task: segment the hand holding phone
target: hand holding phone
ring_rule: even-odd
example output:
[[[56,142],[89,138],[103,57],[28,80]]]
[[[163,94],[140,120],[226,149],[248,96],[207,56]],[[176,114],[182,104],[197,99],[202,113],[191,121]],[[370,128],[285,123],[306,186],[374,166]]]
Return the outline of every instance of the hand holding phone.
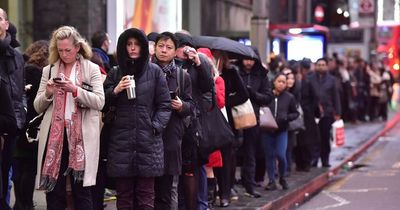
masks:
[[[171,100],[172,99],[176,99],[176,95],[177,96],[175,91],[170,91]]]
[[[54,79],[53,77],[53,82],[58,83],[59,83],[63,80],[62,79],[61,77],[55,77]]]

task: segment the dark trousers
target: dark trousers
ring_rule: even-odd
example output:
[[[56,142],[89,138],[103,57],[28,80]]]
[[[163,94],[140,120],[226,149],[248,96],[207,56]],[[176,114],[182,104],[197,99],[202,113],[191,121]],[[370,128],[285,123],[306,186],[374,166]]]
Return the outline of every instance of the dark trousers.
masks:
[[[116,178],[115,183],[116,181],[117,203],[117,209],[122,210],[131,210],[135,209],[146,210],[150,210],[154,209],[154,199],[155,195],[154,190],[154,177],[132,177],[128,178]],[[133,206],[137,203],[137,207]]]
[[[108,163],[104,160],[99,160],[98,170],[96,178],[96,185],[91,188],[92,193],[93,207],[94,210],[103,210],[104,208],[104,204],[103,206],[104,200],[104,196],[106,184],[106,163]]]
[[[257,157],[256,162],[255,178],[255,182],[264,182],[264,180],[266,169],[265,165],[266,165],[265,161],[265,157]],[[265,156],[263,151],[263,156]]]
[[[297,143],[297,135],[295,131],[288,131],[288,141],[286,154],[287,168],[287,172],[291,172],[292,168],[292,164],[293,154],[294,149]]]
[[[375,120],[378,116],[378,109],[377,109],[379,106],[379,97],[374,96],[370,96],[369,100],[368,109],[368,113],[370,121],[371,121]]]
[[[53,190],[47,193],[46,194],[47,210],[60,210],[66,208],[66,185],[67,177],[69,177],[72,190],[73,197],[74,203],[74,210],[92,210],[93,208],[92,200],[91,187],[83,187],[83,183],[80,181],[76,183],[71,175],[65,176],[62,174],[67,170],[68,166],[68,157],[69,159],[68,144],[65,136],[64,135],[63,149],[62,150],[60,168],[58,177],[57,182]],[[90,164],[89,162],[85,164]]]
[[[228,145],[221,149],[221,153],[223,161],[223,167],[219,168],[215,168],[213,169],[216,177],[218,186],[220,199],[230,199],[230,193],[232,186],[233,188],[232,181],[232,174],[231,176],[232,170],[231,171],[232,165],[232,161],[233,161],[232,157],[233,149],[232,145]]]
[[[14,210],[22,210],[33,209],[33,197],[35,181],[36,172],[37,168],[36,169],[37,162],[36,158],[28,157],[20,158],[15,158],[15,163],[13,169],[14,177],[14,189],[15,199]]]
[[[16,145],[16,141],[18,138],[18,136],[4,136],[4,143],[3,148],[1,154],[1,171],[2,175],[1,180],[1,189],[2,197],[0,194],[0,206],[1,208],[6,210],[11,209],[8,204],[6,200],[6,199],[9,195],[9,172],[11,168],[11,166],[13,162],[13,153]]]
[[[173,175],[163,175],[163,176],[155,178],[155,194],[154,209],[159,210],[170,210],[171,208],[171,196],[173,180]]]
[[[246,129],[243,132],[243,143],[242,147],[243,155],[243,161],[241,171],[241,177],[242,183],[246,191],[252,193],[254,190],[254,186],[256,185],[255,181],[256,165],[256,154],[257,148],[260,144],[259,127],[257,126],[252,128]]]
[[[379,110],[379,117],[382,117],[382,120],[386,121],[388,117],[388,104],[386,103],[379,103],[378,112]]]
[[[334,117],[322,117],[319,122],[318,125],[320,133],[321,142],[319,150],[319,156],[321,160],[323,166],[328,166],[329,164],[329,157],[331,150],[331,146],[330,142],[331,138],[331,126],[334,121]],[[318,159],[317,158],[316,163],[318,163]]]
[[[300,131],[297,137],[298,139],[297,144],[294,149],[296,168],[296,170],[301,171],[308,171],[311,167],[313,147],[312,141],[310,141],[307,137],[306,132],[310,132],[306,130],[307,131]]]

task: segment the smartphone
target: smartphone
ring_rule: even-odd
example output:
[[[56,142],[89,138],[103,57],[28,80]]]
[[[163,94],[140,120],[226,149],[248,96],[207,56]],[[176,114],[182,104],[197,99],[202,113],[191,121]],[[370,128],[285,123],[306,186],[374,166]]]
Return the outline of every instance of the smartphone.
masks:
[[[53,77],[53,81],[57,83],[60,83],[62,80],[63,79],[59,77],[55,77],[54,79]]]
[[[172,91],[170,91],[170,93],[171,99],[175,99],[177,97],[176,92]]]

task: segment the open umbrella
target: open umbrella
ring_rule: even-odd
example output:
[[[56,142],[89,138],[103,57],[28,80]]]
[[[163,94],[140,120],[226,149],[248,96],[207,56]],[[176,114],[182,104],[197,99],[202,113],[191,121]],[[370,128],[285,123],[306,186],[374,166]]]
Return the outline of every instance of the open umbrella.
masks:
[[[241,59],[246,58],[255,59],[259,59],[258,57],[253,50],[249,47],[243,44],[233,40],[224,37],[206,36],[194,36],[193,39],[195,43],[196,47],[204,47],[208,48],[212,50],[218,50],[227,52],[229,57],[232,58],[237,58]]]

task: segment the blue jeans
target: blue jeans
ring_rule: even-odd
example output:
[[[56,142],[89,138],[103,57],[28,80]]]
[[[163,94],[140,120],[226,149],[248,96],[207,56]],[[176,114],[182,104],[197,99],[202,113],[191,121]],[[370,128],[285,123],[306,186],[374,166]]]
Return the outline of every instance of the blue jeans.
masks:
[[[286,173],[287,165],[286,158],[286,154],[288,138],[288,134],[287,130],[282,132],[273,133],[262,133],[262,138],[264,145],[264,149],[266,156],[266,164],[267,172],[269,179],[270,183],[275,181],[275,175],[276,161],[274,160],[278,159],[279,167],[279,173],[280,177],[284,177]]]
[[[196,170],[196,171],[198,178],[198,200],[197,198],[198,204],[198,210],[206,210],[208,207],[208,194],[207,177],[206,173],[205,168],[206,167],[202,166],[198,168],[200,170]]]

